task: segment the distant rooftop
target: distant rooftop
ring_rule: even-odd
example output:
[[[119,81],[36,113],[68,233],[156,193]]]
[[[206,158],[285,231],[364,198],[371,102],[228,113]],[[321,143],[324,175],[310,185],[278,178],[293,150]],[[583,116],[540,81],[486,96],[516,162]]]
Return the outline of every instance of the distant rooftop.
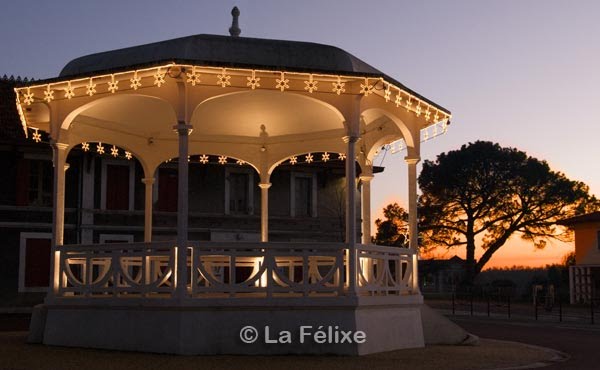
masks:
[[[579,224],[593,222],[600,222],[600,211],[596,211],[598,212],[594,212],[582,215],[572,217],[567,219],[561,220],[557,224],[568,226],[573,226]]]

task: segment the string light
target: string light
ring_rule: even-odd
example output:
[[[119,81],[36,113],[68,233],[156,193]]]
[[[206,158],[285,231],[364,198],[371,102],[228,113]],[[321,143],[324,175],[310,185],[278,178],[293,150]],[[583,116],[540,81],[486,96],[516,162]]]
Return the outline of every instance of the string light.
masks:
[[[130,86],[133,90],[137,90],[142,85],[141,83],[141,79],[138,75],[138,71],[136,70],[134,73],[133,77],[130,80],[131,83]]]
[[[54,92],[55,91],[51,90],[50,85],[47,85],[47,88],[45,92],[44,90],[44,100],[49,103],[54,99]]]
[[[208,163],[209,159],[210,158],[206,155],[204,154],[199,157],[199,162],[203,164],[204,164]]]
[[[338,95],[340,95],[345,92],[345,82],[342,82],[340,76],[337,76],[337,81],[336,81],[332,83],[333,87],[332,91],[336,93]]]
[[[386,102],[389,102],[391,99],[391,91],[390,86],[388,83],[384,92],[384,98]]]
[[[201,81],[200,77],[201,77],[200,73],[197,73],[196,71],[196,67],[192,65],[192,69],[191,73],[187,73],[187,82],[192,84],[192,86],[196,86],[195,85],[200,83]]]
[[[90,96],[90,97],[94,95],[96,92],[96,84],[93,83],[93,79],[91,78],[90,77],[88,85],[86,87],[86,94]]]
[[[117,157],[119,153],[119,150],[118,149],[114,144],[111,149],[111,154],[113,157]]]
[[[224,88],[231,85],[230,78],[231,80],[231,76],[226,73],[226,69],[224,68],[222,68],[222,70],[221,74],[217,75],[217,84]]]
[[[289,79],[285,79],[285,75],[284,72],[281,72],[280,74],[280,78],[278,79],[276,79],[276,88],[280,89],[281,92],[283,92],[287,89],[289,88],[288,81],[289,83]]]
[[[338,159],[341,160],[345,160],[346,158],[346,157],[345,153],[338,153]]]
[[[251,87],[252,90],[257,89],[255,88],[260,87],[260,82],[259,84],[260,78],[258,77],[256,77],[256,71],[254,70],[252,70],[252,75],[251,77],[247,77],[248,83],[247,81],[247,86]]]
[[[218,163],[223,165],[227,163],[227,156],[219,156],[218,161]]]
[[[361,88],[360,93],[364,94],[364,96],[369,96],[373,91],[373,85],[369,84],[369,79],[367,78],[364,79],[364,84],[360,84]]]
[[[37,128],[35,128],[34,133],[32,135],[32,139],[37,143],[39,143],[41,140],[41,134],[39,133]]]
[[[158,86],[159,87],[166,83],[165,78],[166,72],[162,72],[162,71],[159,67],[154,75],[154,85]]]
[[[131,160],[132,158],[132,153],[128,151],[125,151],[125,156],[127,160]]]
[[[303,88],[306,90],[310,93],[313,93],[313,91],[317,91],[318,90],[317,83],[318,85],[318,81],[315,81],[312,74],[309,75],[309,80],[305,81],[304,82],[306,86]]]
[[[101,142],[100,141],[97,145],[97,146],[96,150],[98,154],[104,154],[104,151],[105,153],[104,147],[103,147]]]
[[[310,153],[308,153],[305,157],[305,161],[306,163],[310,163],[313,162],[313,155]]]
[[[395,103],[396,107],[400,107],[401,103],[402,103],[402,99],[401,92],[399,91],[396,96]]]
[[[90,148],[89,143],[85,142],[84,141],[81,145],[83,151],[88,152]]]
[[[246,162],[240,159],[239,158],[236,162],[239,166],[240,164],[240,166],[245,164]]]
[[[297,162],[297,157],[295,156],[291,156],[293,157],[290,157],[289,161],[291,165],[295,165]]]
[[[34,99],[34,94],[31,92],[29,87],[28,87],[25,94],[23,94],[24,98],[24,103],[30,106]]]
[[[65,89],[65,93],[64,94],[65,98],[70,99],[75,95],[74,90],[71,84],[71,81],[68,81],[67,86]]]
[[[328,152],[324,152],[322,155],[322,160],[323,162],[327,162],[330,158],[330,156]]]
[[[409,112],[413,103],[412,103],[410,95],[408,99],[406,102],[406,108],[407,112]]]
[[[114,74],[111,74],[111,81],[108,82],[108,89],[111,93],[115,93],[118,89],[118,85],[119,81],[117,80],[115,80]]]
[[[422,109],[420,105],[420,101],[419,101],[415,110],[416,115],[418,118],[421,114],[421,111]]]

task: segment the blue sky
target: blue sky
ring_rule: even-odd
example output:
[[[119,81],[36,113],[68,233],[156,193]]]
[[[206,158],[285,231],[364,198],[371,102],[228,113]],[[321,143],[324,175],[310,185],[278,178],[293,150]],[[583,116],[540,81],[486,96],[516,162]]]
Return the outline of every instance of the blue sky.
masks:
[[[236,4],[241,10],[240,24],[243,36],[308,41],[335,45],[348,51],[452,111],[453,121],[448,134],[423,144],[422,159],[434,159],[438,153],[457,148],[462,144],[479,139],[492,140],[506,146],[514,146],[550,163],[551,168],[565,172],[568,177],[586,182],[595,194],[600,195],[599,125],[597,109],[600,104],[600,1],[497,0],[447,1],[262,1],[258,0],[230,1],[75,1],[69,0],[31,1],[3,1],[0,16],[0,73],[42,78],[56,76],[69,60],[86,54],[199,33],[226,34],[231,21],[230,10]],[[373,183],[373,209],[378,210],[391,200],[406,200],[406,168],[401,154],[385,156],[385,173],[377,176]],[[538,252],[537,258],[552,251]],[[517,246],[530,252],[534,248]]]

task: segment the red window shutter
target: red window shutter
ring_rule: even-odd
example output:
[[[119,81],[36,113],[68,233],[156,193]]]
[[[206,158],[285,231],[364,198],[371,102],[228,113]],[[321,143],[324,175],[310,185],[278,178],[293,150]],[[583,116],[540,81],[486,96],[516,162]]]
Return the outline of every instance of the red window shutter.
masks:
[[[129,210],[129,166],[117,165],[107,165],[106,176],[106,209],[111,210]]]
[[[16,179],[16,185],[15,204],[18,206],[25,206],[29,205],[29,181],[30,163],[28,159],[20,159],[17,164]]]
[[[51,250],[51,239],[40,239],[34,238],[32,239],[27,239],[25,249],[25,279],[24,284],[26,288],[37,287],[48,287],[49,283]]]

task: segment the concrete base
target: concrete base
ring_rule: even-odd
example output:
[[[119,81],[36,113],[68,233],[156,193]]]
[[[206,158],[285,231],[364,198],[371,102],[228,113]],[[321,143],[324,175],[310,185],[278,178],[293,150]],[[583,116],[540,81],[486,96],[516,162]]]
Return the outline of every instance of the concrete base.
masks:
[[[419,307],[420,308],[425,344],[428,345],[437,345],[441,344],[448,345],[479,345],[479,337],[469,333],[441,314],[424,304]]]
[[[360,355],[406,348],[424,347],[424,343],[420,305],[380,305],[347,307],[243,307],[221,308],[186,307],[85,307],[45,306],[46,320],[37,320],[37,325],[44,325],[42,343],[52,345],[192,355],[237,354],[249,355],[294,354],[321,354]],[[258,329],[258,339],[252,344],[244,343],[240,336],[240,330],[248,325]],[[363,331],[367,337],[364,343],[356,343],[355,331]],[[339,343],[346,331],[352,331],[352,343]],[[313,335],[320,330],[324,331],[325,343],[319,343],[324,339]],[[32,321],[32,334],[42,332]],[[313,334],[302,336],[303,332]],[[327,337],[333,338],[329,344]],[[269,339],[277,343],[268,343]]]

